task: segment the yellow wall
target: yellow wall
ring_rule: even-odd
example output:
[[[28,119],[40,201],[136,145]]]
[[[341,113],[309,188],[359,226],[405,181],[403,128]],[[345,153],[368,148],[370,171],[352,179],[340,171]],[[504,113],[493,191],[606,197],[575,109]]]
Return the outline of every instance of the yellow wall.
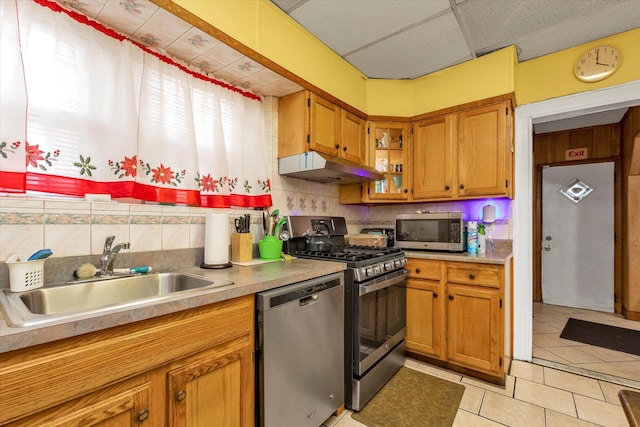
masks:
[[[411,81],[405,80],[368,80],[368,115],[383,115],[412,116],[474,101],[513,92],[514,88],[514,69],[517,59],[515,46],[511,46],[476,59],[459,64]],[[402,102],[393,99],[394,93],[401,97]]]
[[[412,80],[389,80],[369,79],[318,40],[268,0],[172,0],[177,4],[303,79],[369,115],[408,117],[515,91],[518,105],[619,84],[640,79],[640,28],[518,64],[515,46],[508,47],[488,55]],[[574,62],[585,50],[603,43],[613,44],[622,52],[622,67],[608,79],[594,83],[582,83],[572,75]]]
[[[269,1],[265,0],[174,0],[175,3],[212,25],[221,31],[291,72],[361,111],[366,111],[367,106],[366,76],[339,56]]]
[[[518,64],[516,71],[516,92],[519,105],[524,104],[620,84],[640,79],[640,27],[632,30],[548,55]],[[573,74],[573,69],[575,62],[584,52],[593,47],[604,44],[609,44],[618,48],[621,53],[621,67],[610,77],[600,82],[586,83],[579,81]]]

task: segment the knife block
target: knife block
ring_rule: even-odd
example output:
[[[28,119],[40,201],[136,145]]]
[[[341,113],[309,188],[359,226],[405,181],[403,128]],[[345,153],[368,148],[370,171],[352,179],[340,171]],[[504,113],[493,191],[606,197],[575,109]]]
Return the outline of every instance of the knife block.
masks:
[[[231,260],[234,262],[247,262],[252,260],[252,255],[253,233],[232,233],[231,238]]]

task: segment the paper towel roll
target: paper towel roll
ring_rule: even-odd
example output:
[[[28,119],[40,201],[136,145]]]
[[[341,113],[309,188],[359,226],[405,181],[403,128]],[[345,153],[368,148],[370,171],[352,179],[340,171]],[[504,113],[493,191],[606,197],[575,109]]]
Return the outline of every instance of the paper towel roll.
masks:
[[[496,210],[495,206],[491,205],[485,205],[484,207],[483,205],[483,210],[482,219],[484,223],[490,223],[488,224],[495,222]]]
[[[227,214],[221,214],[207,213],[205,223],[204,261],[208,265],[216,265],[227,264],[229,260],[230,231],[229,218]]]

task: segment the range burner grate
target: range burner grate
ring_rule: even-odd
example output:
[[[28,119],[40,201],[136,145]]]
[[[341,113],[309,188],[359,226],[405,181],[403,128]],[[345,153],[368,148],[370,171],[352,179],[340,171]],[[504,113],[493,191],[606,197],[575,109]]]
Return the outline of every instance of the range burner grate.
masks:
[[[323,259],[350,261],[359,261],[368,260],[387,255],[402,252],[400,248],[385,248],[370,246],[344,246],[344,247],[330,251],[319,251],[299,250],[295,252],[295,255]]]

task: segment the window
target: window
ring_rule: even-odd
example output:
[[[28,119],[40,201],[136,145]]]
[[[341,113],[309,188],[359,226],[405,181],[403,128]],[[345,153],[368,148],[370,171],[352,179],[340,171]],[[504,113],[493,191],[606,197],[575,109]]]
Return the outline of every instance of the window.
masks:
[[[80,196],[89,193],[106,193],[115,198],[132,197],[140,200],[217,207],[262,207],[271,205],[262,104],[257,96],[232,88],[183,67],[171,59],[129,41],[96,23],[86,24],[77,20],[80,16],[46,0],[0,2],[0,84],[0,191],[11,192],[35,191]]]

